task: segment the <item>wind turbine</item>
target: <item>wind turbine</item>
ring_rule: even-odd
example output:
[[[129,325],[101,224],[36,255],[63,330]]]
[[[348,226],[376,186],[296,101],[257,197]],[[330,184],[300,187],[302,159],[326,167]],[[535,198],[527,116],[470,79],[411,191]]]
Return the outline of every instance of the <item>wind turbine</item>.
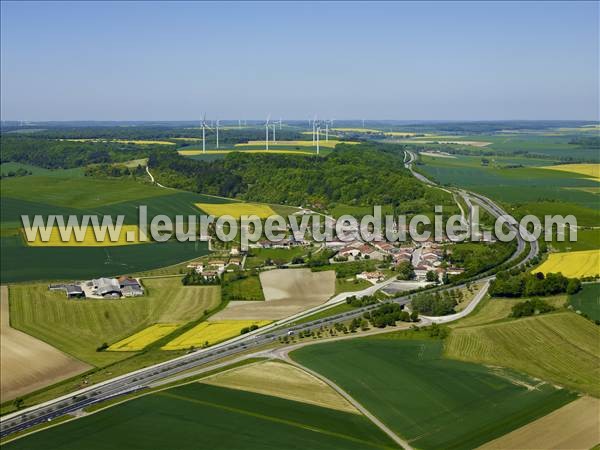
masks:
[[[282,119],[280,116],[279,123],[279,128],[281,131],[282,127]]]
[[[267,117],[265,124],[265,130],[266,142],[265,140],[266,147],[266,151],[270,150],[269,149],[269,128],[270,116],[271,116],[270,113]]]
[[[317,123],[316,128],[316,147],[317,155],[319,155],[320,151],[320,123]]]
[[[219,119],[217,119],[216,122],[216,148],[219,149]]]
[[[276,125],[274,122],[272,125],[272,129],[273,137],[272,142],[275,143],[276,141]]]
[[[329,126],[329,122],[327,121],[325,121],[325,139],[327,143],[328,141]]]
[[[203,115],[202,124],[202,141],[203,153],[205,153],[206,152],[205,139],[206,118],[206,114]]]
[[[315,145],[316,138],[315,134],[316,130],[316,125],[317,117],[316,114],[312,122],[312,137],[313,145]]]

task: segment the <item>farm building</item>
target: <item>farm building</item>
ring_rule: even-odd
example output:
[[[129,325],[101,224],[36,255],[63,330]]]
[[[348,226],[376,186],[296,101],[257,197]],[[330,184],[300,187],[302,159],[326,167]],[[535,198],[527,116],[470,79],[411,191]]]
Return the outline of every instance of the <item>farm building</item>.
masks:
[[[83,290],[79,285],[73,284],[55,284],[53,285],[49,285],[49,290],[61,290],[65,291],[67,298],[85,298],[86,296]]]
[[[105,298],[118,298],[122,296],[121,288],[117,279],[111,278],[100,278],[98,279],[92,280],[94,290],[94,294],[101,296]]]

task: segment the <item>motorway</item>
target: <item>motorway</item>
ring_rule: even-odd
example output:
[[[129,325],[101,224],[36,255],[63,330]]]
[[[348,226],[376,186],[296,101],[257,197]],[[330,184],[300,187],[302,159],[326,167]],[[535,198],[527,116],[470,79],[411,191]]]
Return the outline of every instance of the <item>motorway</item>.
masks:
[[[260,329],[206,349],[200,349],[174,359],[105,381],[51,401],[9,414],[0,419],[0,438],[73,412],[102,401],[145,389],[153,383],[199,366],[215,362],[277,341],[282,337],[308,330],[313,330],[336,323],[361,317],[365,312],[378,308],[380,304],[375,304],[325,318],[297,325],[284,325],[267,329]],[[460,194],[479,203],[495,217],[507,214],[491,200],[481,195],[459,190]],[[478,296],[465,311],[451,319],[456,320],[472,311],[485,294],[490,281],[496,277],[491,275],[477,279],[485,283]],[[410,158],[406,165],[417,178],[430,185],[436,184],[411,169],[415,155],[408,151]],[[526,263],[538,253],[537,240],[531,243],[529,255],[516,266]],[[510,261],[519,257],[526,245],[522,237],[518,236],[518,246]],[[410,295],[404,295],[388,300],[404,306],[410,302]],[[423,324],[430,322],[437,322],[439,318],[424,318]],[[461,286],[440,287],[432,290],[454,289]],[[516,230],[518,224],[510,223],[509,228]]]

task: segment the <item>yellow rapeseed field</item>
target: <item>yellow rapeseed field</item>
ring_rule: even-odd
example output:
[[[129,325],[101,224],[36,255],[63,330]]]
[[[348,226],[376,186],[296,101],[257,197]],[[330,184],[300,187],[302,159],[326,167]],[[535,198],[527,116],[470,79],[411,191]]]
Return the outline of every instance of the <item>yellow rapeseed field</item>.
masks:
[[[225,154],[233,152],[254,153],[282,154],[305,155],[315,155],[315,151],[302,151],[279,149],[272,149],[268,151],[264,150],[250,150],[232,149],[227,150],[207,150],[205,153],[201,150],[179,150],[178,153],[183,156],[193,156],[205,154]]]
[[[154,324],[112,345],[107,349],[110,351],[140,351],[152,343],[168,335],[180,326],[179,324],[168,324]]]
[[[194,205],[209,215],[213,215],[217,217],[225,215],[229,215],[233,217],[238,221],[242,215],[255,215],[262,219],[264,219],[276,214],[274,210],[269,206],[265,204],[253,203],[236,202],[234,203],[221,203],[217,204],[205,203],[197,203]]]
[[[383,131],[382,130],[363,128],[332,128],[333,131],[346,132],[367,133],[382,133]]]
[[[549,166],[540,167],[544,169],[555,170],[574,173],[584,175],[593,179],[600,182],[600,164],[563,164],[559,165]]]
[[[271,140],[269,145],[285,146],[298,147],[317,147],[311,140],[295,140],[293,141],[279,141],[271,142]],[[358,144],[358,142],[349,142],[332,139],[326,141],[322,136],[319,142],[320,147],[332,148],[341,143],[348,144]],[[265,141],[248,141],[250,142],[236,144],[235,147],[261,146],[265,146]]]
[[[239,335],[242,329],[253,325],[262,326],[267,325],[271,321],[234,320],[223,320],[225,321],[203,322],[168,343],[161,348],[164,350],[175,350],[186,349],[192,347],[200,347],[206,344],[211,345]]]
[[[88,226],[85,231],[85,238],[80,242],[77,241],[74,232],[72,232],[68,241],[62,241],[58,227],[53,227],[51,231],[49,240],[46,242],[42,241],[40,233],[36,233],[36,239],[30,243],[27,239],[25,231],[23,229],[23,236],[25,241],[28,246],[41,247],[99,247],[131,245],[148,243],[151,241],[139,241],[139,230],[137,225],[122,225],[118,241],[111,241],[108,231],[105,234],[103,241],[98,241],[95,234],[92,226]],[[127,236],[128,232],[132,232],[136,238],[132,242],[127,241]]]
[[[554,253],[550,254],[547,260],[538,267],[533,270],[532,273],[542,272],[543,273],[556,273],[560,272],[567,277],[583,277],[600,275],[600,250],[589,250],[587,251],[582,251],[559,253]]]
[[[78,142],[110,142],[127,144],[150,145],[176,145],[175,143],[167,141],[149,140],[136,140],[114,139],[95,139],[91,138],[85,139],[82,138],[78,139],[64,139],[65,141]]]

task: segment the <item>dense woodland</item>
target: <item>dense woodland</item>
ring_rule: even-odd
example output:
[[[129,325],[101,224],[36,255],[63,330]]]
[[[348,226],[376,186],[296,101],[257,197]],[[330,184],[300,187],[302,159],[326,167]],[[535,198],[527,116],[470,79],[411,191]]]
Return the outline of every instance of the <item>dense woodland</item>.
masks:
[[[401,212],[407,213],[424,210],[436,200],[441,201],[440,194],[417,181],[404,166],[402,153],[398,147],[374,144],[338,145],[335,151],[324,157],[316,157],[281,154],[255,154],[231,153],[221,160],[201,161],[183,158],[175,154],[157,153],[150,156],[149,164],[153,173],[162,184],[192,191],[253,201],[282,204],[328,206],[338,203],[353,205],[393,205]]]
[[[3,135],[0,162],[7,162],[11,161],[30,164],[36,166],[51,169],[62,169],[80,167],[92,164],[122,162],[146,157],[150,152],[165,151],[164,146],[155,145],[143,146],[138,145],[107,142],[76,142],[33,138],[26,136],[11,136]]]

